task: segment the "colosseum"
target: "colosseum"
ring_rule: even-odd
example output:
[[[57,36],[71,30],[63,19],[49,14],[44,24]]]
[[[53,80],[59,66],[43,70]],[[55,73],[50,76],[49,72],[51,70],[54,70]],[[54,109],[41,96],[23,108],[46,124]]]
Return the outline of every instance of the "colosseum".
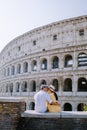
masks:
[[[41,83],[42,84],[53,84],[55,87],[58,98],[61,105],[61,109],[64,111],[83,111],[82,106],[87,103],[87,16],[81,16],[77,17],[63,20],[56,22],[40,27],[34,29],[14,39],[9,43],[7,44],[0,54],[0,61],[1,59],[0,66],[0,96],[3,97],[24,97],[26,101],[26,109],[29,110],[27,109],[33,110],[35,105],[34,100],[34,94],[38,91],[39,91]]]

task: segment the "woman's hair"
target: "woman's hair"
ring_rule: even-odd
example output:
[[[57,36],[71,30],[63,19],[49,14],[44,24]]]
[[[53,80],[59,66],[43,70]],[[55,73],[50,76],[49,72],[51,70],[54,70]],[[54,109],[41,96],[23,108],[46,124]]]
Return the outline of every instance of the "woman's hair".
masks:
[[[55,91],[54,93],[54,97],[55,95],[56,100],[58,100],[58,97]]]

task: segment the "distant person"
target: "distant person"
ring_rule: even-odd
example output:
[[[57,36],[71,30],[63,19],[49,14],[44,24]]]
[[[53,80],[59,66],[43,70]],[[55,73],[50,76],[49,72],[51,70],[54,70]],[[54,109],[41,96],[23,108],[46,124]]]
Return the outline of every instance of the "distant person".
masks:
[[[53,105],[55,104],[51,105],[47,102],[47,106],[48,112],[60,112],[61,110],[61,109],[60,105],[58,101],[58,97],[55,91],[55,87],[52,85],[49,86],[49,91],[48,92],[52,101],[56,103],[57,104]]]
[[[35,102],[35,111],[37,112],[41,112],[42,113],[47,112],[47,107],[46,102],[47,102],[51,105],[52,104],[56,104],[56,103],[52,101],[49,94],[48,93],[48,89],[49,91],[48,85],[41,85],[41,90],[35,94],[34,98]]]

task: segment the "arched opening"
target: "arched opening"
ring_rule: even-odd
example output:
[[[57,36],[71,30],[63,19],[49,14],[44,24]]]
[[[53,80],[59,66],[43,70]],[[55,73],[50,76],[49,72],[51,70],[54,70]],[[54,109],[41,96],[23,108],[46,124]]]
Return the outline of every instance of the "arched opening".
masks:
[[[52,67],[54,69],[55,69],[59,67],[59,60],[57,56],[55,56],[54,58],[53,56]]]
[[[80,103],[79,105],[78,103],[77,110],[78,111],[84,111],[84,108],[83,108],[85,104],[84,103]]]
[[[38,61],[34,60],[32,62],[32,71],[36,71],[37,69],[37,62]]]
[[[68,79],[65,79],[64,84],[63,91],[72,91],[72,80],[70,78],[66,78]]]
[[[65,58],[65,62],[64,66],[67,67],[72,67],[73,63],[72,56],[71,55],[67,55]]]
[[[22,92],[27,92],[27,82],[25,80],[22,85]]]
[[[18,81],[16,84],[16,92],[19,92],[20,87],[20,83]]]
[[[36,90],[36,81],[32,80],[30,84],[30,92],[35,92]]]
[[[80,53],[78,57],[78,64],[79,68],[81,66],[87,66],[87,54],[83,53]]]
[[[58,91],[59,89],[58,84],[58,80],[57,79],[53,79],[52,85],[55,87],[55,91]]]
[[[64,106],[64,111],[72,111],[72,107],[70,103],[65,103]]]
[[[15,66],[12,66],[11,69],[11,75],[14,75],[15,73]]]
[[[41,68],[43,70],[47,70],[47,59],[43,59],[42,61]]]
[[[42,79],[41,84],[46,84],[46,82],[47,81],[43,80]]]
[[[55,35],[57,34],[53,35],[53,40],[57,40],[57,35]]]
[[[13,84],[12,82],[9,86],[9,90],[11,94],[12,97],[13,89]]]
[[[21,64],[18,64],[17,67],[17,73],[20,74],[21,72]]]
[[[25,62],[24,61],[23,68],[24,73],[28,72],[28,64],[29,63]]]
[[[9,91],[9,87],[7,83],[6,88],[6,93],[10,92]]]
[[[35,106],[35,103],[33,102],[31,102],[29,106],[30,111],[31,110],[34,110]]]
[[[83,78],[79,78],[78,81],[78,91],[85,91],[83,92],[87,91],[87,80],[86,79],[82,77]]]

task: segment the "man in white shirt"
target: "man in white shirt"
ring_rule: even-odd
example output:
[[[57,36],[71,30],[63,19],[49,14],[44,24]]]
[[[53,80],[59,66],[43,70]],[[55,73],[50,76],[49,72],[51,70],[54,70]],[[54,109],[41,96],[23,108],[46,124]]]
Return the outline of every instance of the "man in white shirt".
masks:
[[[52,101],[50,98],[50,94],[49,96],[48,91],[49,90],[48,85],[41,85],[41,90],[35,94],[34,98],[35,102],[35,111],[38,112],[42,112],[42,113],[47,111],[46,101],[47,102],[51,104],[56,104],[53,102]]]

